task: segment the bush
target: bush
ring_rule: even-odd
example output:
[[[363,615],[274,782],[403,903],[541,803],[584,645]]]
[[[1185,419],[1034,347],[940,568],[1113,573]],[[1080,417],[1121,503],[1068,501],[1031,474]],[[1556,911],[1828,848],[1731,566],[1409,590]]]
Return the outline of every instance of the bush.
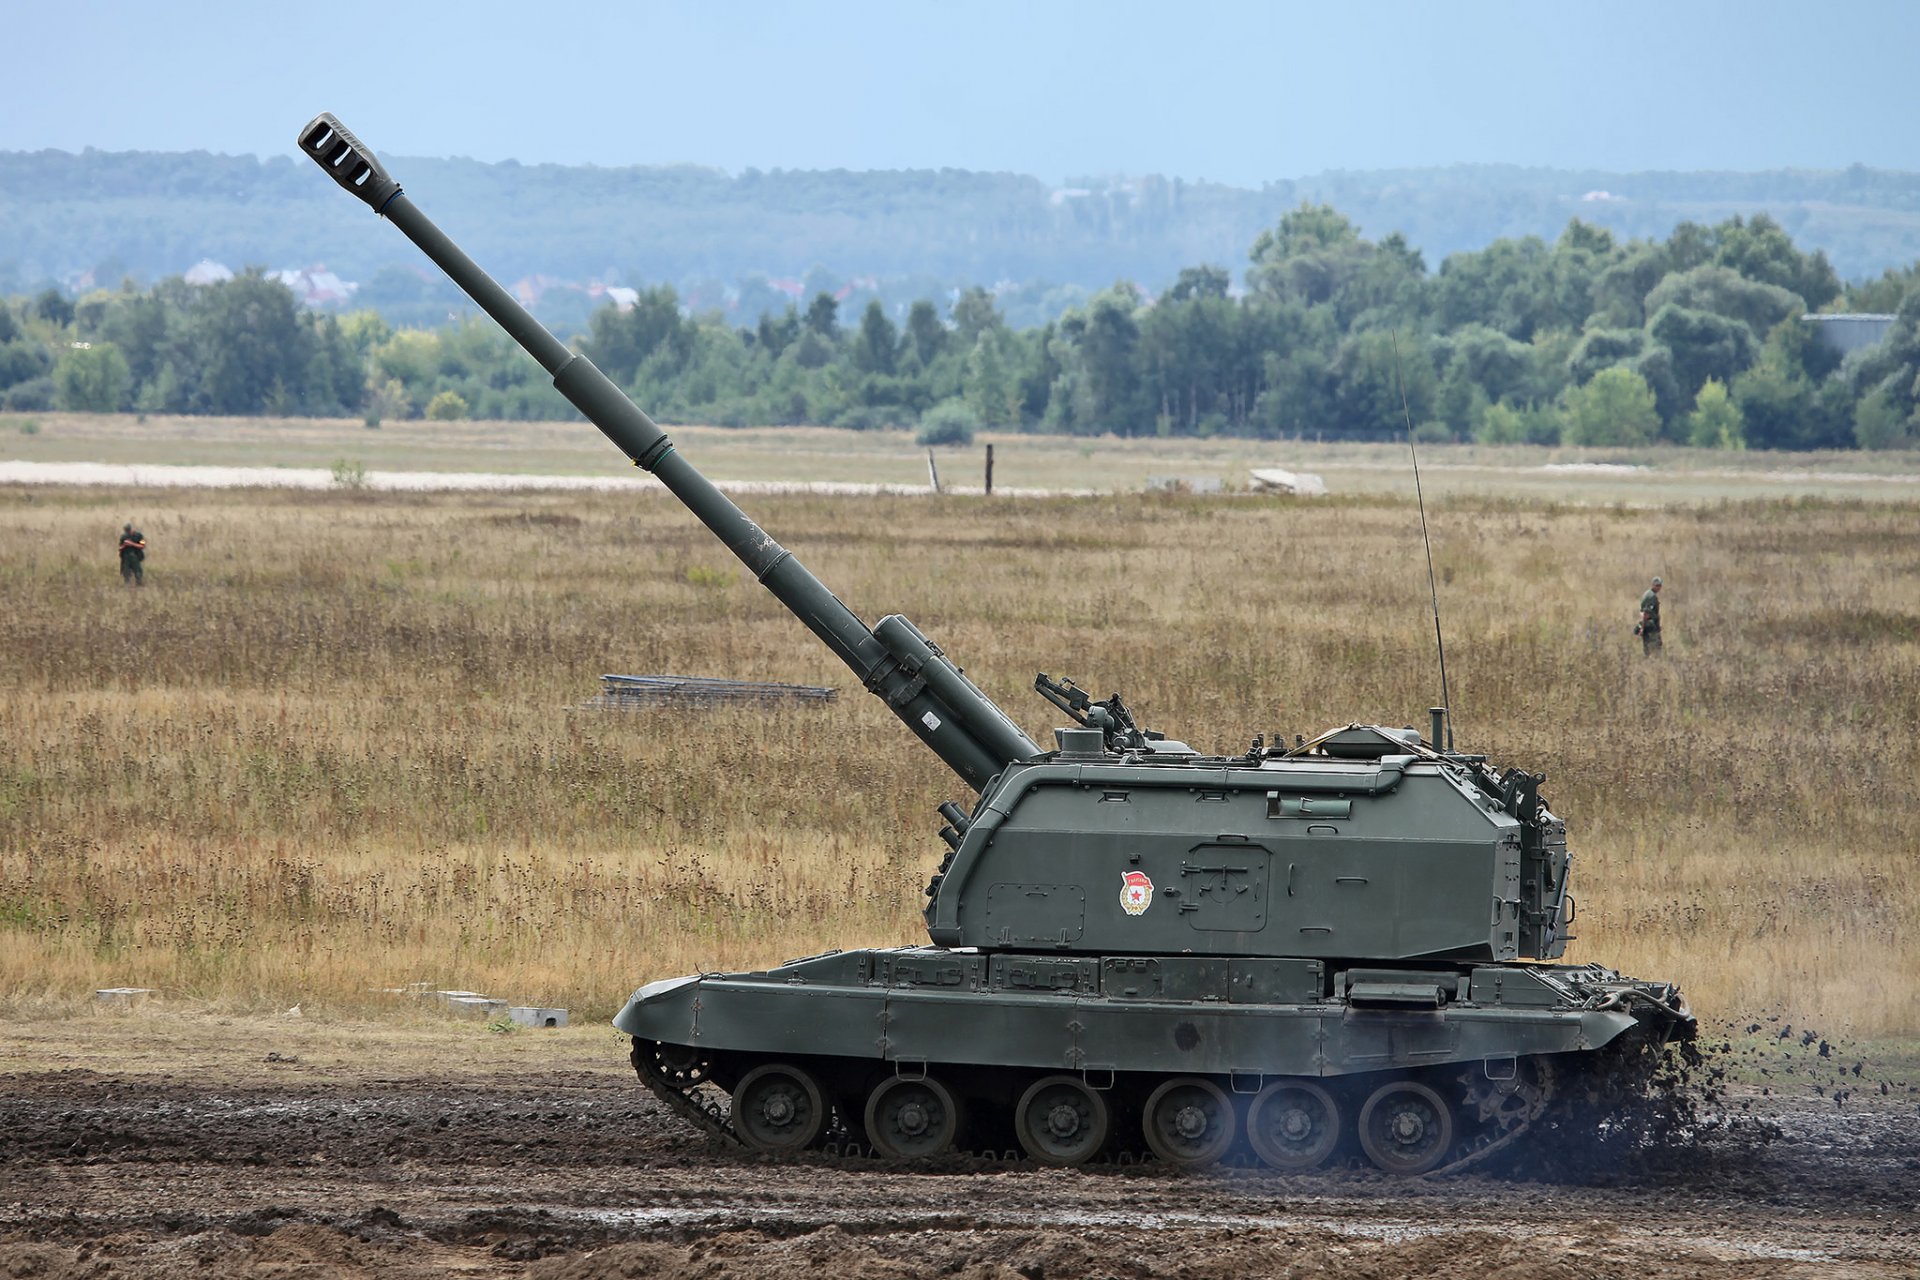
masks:
[[[55,389],[51,376],[40,376],[18,383],[7,389],[0,399],[0,407],[10,411],[45,412],[54,409]]]
[[[332,484],[338,488],[357,491],[367,488],[367,470],[365,464],[358,460],[341,458],[335,460],[331,468]]]
[[[1860,449],[1873,451],[1909,448],[1920,442],[1915,429],[1915,424],[1907,413],[1890,378],[1862,398],[1855,409],[1854,424],[1855,441]]]
[[[1413,429],[1412,436],[1415,442],[1428,444],[1451,443],[1456,439],[1455,434],[1444,422],[1430,421],[1418,425]]]
[[[967,405],[957,398],[943,401],[930,409],[922,416],[915,442],[924,446],[964,446],[972,443],[975,431],[979,428],[978,415]]]
[[[1476,422],[1473,438],[1476,442],[1487,444],[1509,444],[1526,443],[1552,446],[1559,443],[1561,426],[1558,414],[1553,409],[1534,406],[1515,406],[1503,401],[1487,407]]]
[[[425,415],[429,420],[448,421],[464,419],[470,410],[467,401],[458,393],[452,390],[443,390],[434,396],[427,405]]]

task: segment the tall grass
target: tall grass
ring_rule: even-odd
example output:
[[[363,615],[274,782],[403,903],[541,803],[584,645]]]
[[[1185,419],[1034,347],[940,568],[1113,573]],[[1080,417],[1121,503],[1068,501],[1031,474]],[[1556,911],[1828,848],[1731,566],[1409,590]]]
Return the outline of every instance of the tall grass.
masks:
[[[97,986],[141,984],[227,1008],[366,1004],[371,989],[424,980],[605,1015],[640,980],[696,969],[759,966],[826,948],[919,941],[921,890],[940,850],[934,806],[964,790],[669,498],[613,495],[0,491],[0,1007],[75,1003]],[[1632,510],[1460,499],[1432,513],[1460,746],[1550,774],[1545,792],[1571,825],[1580,913],[1575,957],[1681,981],[1709,1014],[1782,1009],[1861,1036],[1920,1031],[1920,902],[1914,725],[1920,721],[1920,554],[1904,507],[1798,501]],[[755,514],[865,617],[906,612],[1043,742],[1056,716],[1027,689],[1037,668],[1124,693],[1148,723],[1205,748],[1239,752],[1256,732],[1310,733],[1349,720],[1421,724],[1437,690],[1425,572],[1412,506],[1389,500],[1284,501],[1138,497],[1048,501],[788,497],[751,501]],[[675,672],[837,684],[844,697],[826,706],[599,713],[577,710],[604,671]],[[1666,576],[1667,652],[1646,662],[1629,630],[1639,593],[1654,572]],[[152,545],[144,590],[120,585],[110,539],[137,518]]]

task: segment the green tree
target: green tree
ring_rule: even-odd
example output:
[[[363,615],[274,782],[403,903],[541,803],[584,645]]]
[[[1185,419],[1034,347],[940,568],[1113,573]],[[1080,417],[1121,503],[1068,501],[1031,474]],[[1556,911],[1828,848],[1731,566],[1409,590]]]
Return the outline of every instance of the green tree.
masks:
[[[1806,310],[1801,298],[1789,289],[1751,280],[1725,266],[1707,265],[1667,276],[1644,297],[1645,310],[1651,315],[1670,304],[1743,322],[1755,334],[1765,334],[1783,321]]]
[[[1531,348],[1486,325],[1470,324],[1447,336],[1448,364],[1462,366],[1467,377],[1486,394],[1491,403],[1525,393],[1533,375],[1533,352]]]
[[[286,286],[254,269],[200,290],[186,321],[182,349],[194,366],[188,389],[188,409],[217,415],[266,413],[270,402],[291,406],[299,403],[313,349],[311,323],[303,323],[295,298]]]
[[[1568,360],[1568,372],[1574,384],[1584,384],[1602,369],[1629,362],[1642,354],[1648,345],[1647,333],[1639,329],[1627,330],[1592,327],[1581,334]]]
[[[1454,254],[1443,260],[1436,286],[1439,319],[1443,328],[1452,329],[1472,323],[1487,325],[1521,342],[1531,341],[1537,332],[1554,327],[1555,302],[1549,250],[1541,239],[1529,236],[1522,239],[1501,239],[1480,252]]]
[[[983,424],[993,427],[1017,426],[1021,417],[1021,399],[1014,371],[1013,349],[1016,343],[1007,330],[1000,328],[980,332],[966,360],[962,383],[964,400]]]
[[[807,328],[815,334],[830,340],[836,339],[838,335],[838,301],[828,292],[822,291],[815,294],[807,308],[804,321]]]
[[[58,328],[64,328],[72,323],[74,316],[73,304],[57,289],[49,287],[35,297],[31,305],[31,314]]]
[[[1658,308],[1648,326],[1648,334],[1671,353],[1674,374],[1683,403],[1690,405],[1696,392],[1711,377],[1727,383],[1752,364],[1760,348],[1752,329],[1742,321],[1669,303]]]
[[[1920,287],[1920,261],[1903,268],[1886,268],[1878,279],[1848,285],[1845,290],[1844,304],[1840,309],[1846,312],[1870,314],[1876,313],[1889,314],[1897,312],[1906,296]]]
[[[1369,251],[1356,226],[1332,206],[1305,203],[1284,215],[1276,228],[1261,232],[1250,251],[1249,286],[1256,294],[1277,300],[1292,300],[1310,305],[1330,302],[1347,280],[1358,272]]]
[[[1645,302],[1649,293],[1670,273],[1671,255],[1667,245],[1636,241],[1607,263],[1594,279],[1592,289],[1593,315],[1600,326],[1619,329],[1637,329],[1644,325],[1647,313]]]
[[[801,322],[797,312],[792,306],[788,306],[782,315],[775,317],[770,312],[762,313],[756,327],[755,340],[760,349],[775,360],[798,338]]]
[[[870,301],[863,314],[860,327],[853,341],[850,354],[854,367],[863,373],[876,374],[892,374],[895,370],[896,351],[899,344],[898,331],[878,299]]]
[[[682,317],[679,296],[670,285],[641,290],[633,306],[623,310],[610,304],[594,311],[589,320],[590,334],[580,342],[581,350],[612,380],[623,387],[631,385],[643,364],[665,351],[675,370],[685,363],[693,347],[696,326]]]
[[[1687,417],[1688,442],[1696,447],[1736,450],[1745,449],[1744,423],[1738,406],[1732,402],[1725,385],[1716,379],[1709,379],[1698,393],[1694,410]]]
[[[911,303],[905,328],[907,340],[922,368],[930,368],[947,349],[950,335],[940,319],[937,310],[931,301],[921,299]]]
[[[991,329],[1005,328],[1005,321],[997,308],[992,294],[977,285],[965,290],[953,304],[951,316],[957,341],[966,349],[971,350],[981,334]]]
[[[1328,369],[1333,415],[1343,436],[1377,440],[1403,438],[1409,419],[1418,424],[1433,418],[1438,381],[1427,345],[1414,339],[1396,341],[1393,334],[1372,331],[1353,335],[1341,342]]]
[[[53,378],[59,407],[78,412],[116,412],[126,407],[132,382],[127,362],[113,343],[102,342],[89,345],[75,345],[62,352],[54,367]]]
[[[1084,312],[1069,312],[1057,327],[1052,345],[1062,370],[1049,396],[1047,413],[1061,428],[1084,434],[1111,433],[1125,435],[1147,434],[1152,428],[1153,413],[1141,393],[1141,367],[1138,359],[1140,298],[1134,286],[1124,281],[1096,295]]]
[[[1639,445],[1652,440],[1660,424],[1653,391],[1639,374],[1625,368],[1617,367],[1601,370],[1585,386],[1570,388],[1564,398],[1565,425],[1562,438],[1568,444],[1594,446]]]
[[[1733,269],[1748,279],[1782,288],[1799,295],[1808,310],[1818,310],[1841,293],[1839,279],[1822,251],[1807,255],[1798,251],[1785,231],[1769,216],[1762,213],[1745,222],[1738,215],[1714,228],[1714,263]]]
[[[1226,299],[1231,285],[1230,273],[1223,268],[1207,265],[1182,269],[1175,282],[1167,291],[1162,301],[1178,303],[1198,298]]]
[[[1853,426],[1857,447],[1867,450],[1907,449],[1920,447],[1920,420],[1908,412],[1899,390],[1888,382],[1876,387],[1857,403]]]
[[[0,391],[45,375],[50,371],[52,362],[43,344],[17,337],[11,340],[0,341]],[[5,307],[0,305],[0,315],[5,314]]]

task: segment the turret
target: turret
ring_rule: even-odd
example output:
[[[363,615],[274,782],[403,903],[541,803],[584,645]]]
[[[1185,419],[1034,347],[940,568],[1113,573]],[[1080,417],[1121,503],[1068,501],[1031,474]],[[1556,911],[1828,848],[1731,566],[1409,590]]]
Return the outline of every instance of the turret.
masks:
[[[1008,765],[1041,755],[1040,748],[905,617],[891,614],[870,629],[789,551],[769,536],[676,450],[668,436],[588,359],[569,350],[419,211],[369,150],[331,114],[322,113],[299,132],[299,147],[341,186],[395,225],[551,375],[555,387],[639,467],[651,473],[740,559],[757,579],[837,655],[861,682],[977,792]]]

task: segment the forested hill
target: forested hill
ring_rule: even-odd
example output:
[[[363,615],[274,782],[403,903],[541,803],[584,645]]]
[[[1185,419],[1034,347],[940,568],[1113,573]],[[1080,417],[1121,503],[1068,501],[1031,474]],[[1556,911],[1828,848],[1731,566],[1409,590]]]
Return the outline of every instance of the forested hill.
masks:
[[[1490,166],[1324,174],[1250,190],[1157,178],[1082,181],[1060,189],[1028,176],[954,171],[725,173],[696,167],[614,169],[395,157],[389,166],[428,212],[479,260],[509,282],[542,276],[557,287],[539,309],[551,320],[585,320],[591,295],[563,286],[673,284],[695,308],[718,308],[739,325],[824,289],[905,302],[975,284],[995,285],[1009,322],[1035,324],[1123,277],[1158,293],[1184,268],[1210,262],[1240,273],[1255,237],[1305,201],[1332,204],[1373,238],[1400,231],[1433,271],[1451,253],[1479,249],[1502,237],[1557,237],[1574,216],[1625,237],[1665,238],[1677,224],[1767,212],[1805,249],[1824,249],[1842,278],[1862,278],[1920,259],[1920,174],[1875,170],[1620,174]],[[359,287],[352,300],[406,324],[442,321],[458,301],[424,273],[412,248],[297,159],[86,151],[0,154],[0,295],[117,285],[127,275],[144,284],[185,271],[202,259],[277,269],[323,265]]]

